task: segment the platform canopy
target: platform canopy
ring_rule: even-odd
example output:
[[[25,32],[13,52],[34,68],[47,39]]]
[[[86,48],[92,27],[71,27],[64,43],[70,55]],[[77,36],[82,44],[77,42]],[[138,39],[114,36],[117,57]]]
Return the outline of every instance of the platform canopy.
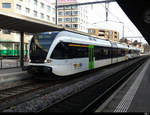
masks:
[[[54,24],[46,22],[47,21],[43,21],[36,19],[35,19],[25,16],[17,14],[14,14],[16,15],[10,13],[0,12],[0,28],[2,29],[6,29],[16,31],[22,32],[33,33],[39,32],[50,31],[58,31],[63,30],[63,28]]]
[[[126,14],[138,29],[149,44],[150,44],[150,4],[149,0],[116,0],[117,2]]]

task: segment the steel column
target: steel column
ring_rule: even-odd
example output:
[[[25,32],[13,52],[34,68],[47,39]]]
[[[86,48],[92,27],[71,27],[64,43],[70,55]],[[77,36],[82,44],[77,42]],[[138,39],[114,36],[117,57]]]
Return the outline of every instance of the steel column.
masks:
[[[56,18],[55,16],[56,26],[57,24],[57,11],[58,7],[57,4],[58,6],[57,0],[56,1],[56,6],[55,7],[56,11],[55,9],[56,13]]]
[[[21,35],[20,40],[20,64],[23,71],[24,68],[24,32],[21,32],[20,35]]]

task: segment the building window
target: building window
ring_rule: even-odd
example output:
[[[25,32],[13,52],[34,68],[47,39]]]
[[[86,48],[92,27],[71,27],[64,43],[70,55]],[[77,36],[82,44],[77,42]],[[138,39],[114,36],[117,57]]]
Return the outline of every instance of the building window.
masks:
[[[34,0],[34,5],[37,6],[37,0]]]
[[[60,16],[63,16],[63,12],[58,12],[59,17]]]
[[[52,8],[54,14],[56,11],[56,9],[54,8]]]
[[[72,28],[72,25],[70,24],[66,24],[65,27],[70,28]]]
[[[64,6],[60,7],[57,8],[61,10],[64,9]]]
[[[60,26],[64,26],[61,24],[57,25]]]
[[[21,10],[21,5],[17,4],[16,8],[19,10]]]
[[[70,16],[71,15],[71,11],[66,11],[65,14],[65,16]]]
[[[40,13],[41,19],[44,19],[44,14],[42,13]]]
[[[65,9],[71,9],[71,6],[65,6]]]
[[[78,24],[73,24],[73,27],[71,28],[78,28]]]
[[[11,3],[2,3],[2,8],[11,8]]]
[[[34,17],[37,17],[37,11],[33,11],[34,13]]]
[[[65,18],[65,22],[71,22],[71,18]]]
[[[54,17],[52,17],[53,22],[56,22]]]
[[[50,11],[51,11],[51,6],[47,6],[47,10]]]
[[[78,22],[78,18],[76,17],[74,18],[72,18],[72,22]]]
[[[40,3],[41,5],[42,10],[44,7],[44,3]]]
[[[47,20],[49,21],[50,20],[50,16],[47,15]]]
[[[78,11],[72,11],[72,15],[78,15]]]
[[[73,9],[77,9],[79,7],[77,5],[73,5],[72,8]]]
[[[62,22],[62,18],[58,18],[58,22]]]
[[[28,8],[26,8],[26,13],[30,13],[30,9]]]

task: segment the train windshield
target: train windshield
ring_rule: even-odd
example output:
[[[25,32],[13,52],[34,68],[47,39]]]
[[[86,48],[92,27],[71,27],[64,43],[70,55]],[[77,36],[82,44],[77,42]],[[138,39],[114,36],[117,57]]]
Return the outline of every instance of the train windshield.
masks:
[[[40,63],[41,63],[41,61],[43,62],[45,61],[43,60],[45,60],[50,47],[55,38],[58,33],[59,32],[50,32],[52,33],[48,32],[43,32],[45,33],[41,33],[34,36],[33,37],[31,41],[29,56],[30,55],[31,62],[35,62],[32,60],[35,60]],[[41,60],[40,62],[39,60],[40,60]]]

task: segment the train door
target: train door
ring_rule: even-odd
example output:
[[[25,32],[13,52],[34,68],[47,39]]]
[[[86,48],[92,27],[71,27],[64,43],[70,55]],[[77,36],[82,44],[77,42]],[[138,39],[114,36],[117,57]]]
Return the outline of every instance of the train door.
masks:
[[[89,54],[88,52],[89,60],[89,69],[93,69],[94,67],[94,46],[93,45],[89,45],[89,52],[88,50]]]

